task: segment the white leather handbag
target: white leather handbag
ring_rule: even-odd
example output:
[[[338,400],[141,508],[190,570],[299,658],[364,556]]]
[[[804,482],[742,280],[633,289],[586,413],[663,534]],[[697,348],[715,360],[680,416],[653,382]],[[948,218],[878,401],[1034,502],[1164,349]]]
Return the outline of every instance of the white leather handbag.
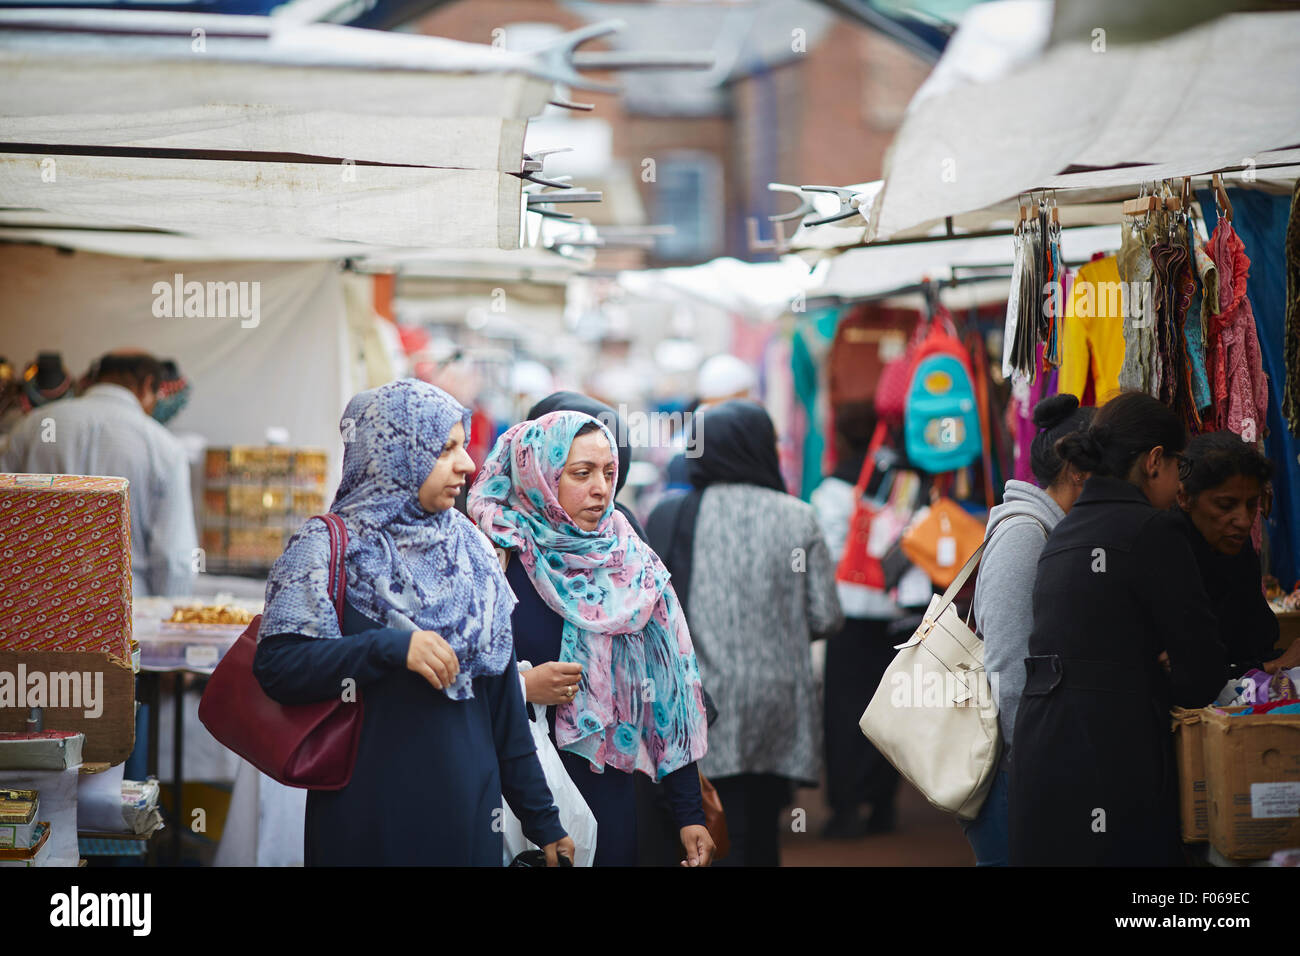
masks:
[[[951,603],[979,562],[985,548],[983,544],[969,559],[942,596],[933,596],[922,622],[908,642],[897,646],[898,652],[860,720],[860,729],[887,760],[935,806],[967,821],[976,818],[992,784],[1001,750],[996,698],[984,668],[984,644],[960,617]]]

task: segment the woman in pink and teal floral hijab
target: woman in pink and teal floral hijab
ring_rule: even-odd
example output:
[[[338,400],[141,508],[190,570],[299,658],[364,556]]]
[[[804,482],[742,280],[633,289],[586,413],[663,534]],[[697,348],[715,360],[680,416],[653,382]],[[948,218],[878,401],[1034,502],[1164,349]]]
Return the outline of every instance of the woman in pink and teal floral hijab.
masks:
[[[514,551],[541,599],[564,620],[560,660],[583,666],[570,700],[557,708],[555,728],[557,746],[587,759],[598,773],[607,766],[627,772],[639,770],[656,780],[699,759],[706,751],[706,725],[698,669],[689,633],[664,565],[615,508],[611,491],[600,514],[591,511],[572,518],[559,501],[560,479],[576,436],[600,430],[612,450],[617,447],[607,427],[589,415],[562,410],[516,425],[500,437],[469,493],[469,513],[496,546]]]

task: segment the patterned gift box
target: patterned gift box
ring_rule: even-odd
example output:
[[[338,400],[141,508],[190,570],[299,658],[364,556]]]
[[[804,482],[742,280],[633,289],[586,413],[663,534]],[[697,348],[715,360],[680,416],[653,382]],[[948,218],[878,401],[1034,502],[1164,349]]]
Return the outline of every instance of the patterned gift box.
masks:
[[[131,657],[131,549],[128,480],[114,477],[0,474],[0,646],[3,650],[104,652],[129,664]]]

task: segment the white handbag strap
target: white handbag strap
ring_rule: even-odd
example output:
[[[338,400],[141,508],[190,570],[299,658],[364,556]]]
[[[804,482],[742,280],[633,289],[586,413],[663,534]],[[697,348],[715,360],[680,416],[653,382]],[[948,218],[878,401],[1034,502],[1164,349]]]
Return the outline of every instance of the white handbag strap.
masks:
[[[984,541],[971,556],[948,587],[942,596],[934,614],[934,620],[938,621],[960,591],[979,563],[988,541]]]
[[[1025,517],[1037,523],[1043,531],[1045,539],[1050,536],[1050,531],[1042,520],[1033,514],[1023,513],[1011,517],[1003,524],[1008,524],[1018,517]],[[958,579],[954,584],[959,592],[970,567],[963,569]],[[985,546],[991,539],[992,535],[988,535],[972,559],[979,557]],[[970,627],[970,618],[974,611],[975,602],[972,600],[966,619],[967,626]],[[950,596],[945,592],[945,600]]]

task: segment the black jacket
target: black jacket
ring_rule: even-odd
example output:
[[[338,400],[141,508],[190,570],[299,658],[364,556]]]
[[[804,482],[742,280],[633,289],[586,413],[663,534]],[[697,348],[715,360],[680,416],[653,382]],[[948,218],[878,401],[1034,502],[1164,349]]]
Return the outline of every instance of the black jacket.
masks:
[[[1271,609],[1262,592],[1262,571],[1258,554],[1249,540],[1237,555],[1229,556],[1216,551],[1205,539],[1186,512],[1179,511],[1183,527],[1194,555],[1219,628],[1219,638],[1224,647],[1232,676],[1239,676],[1246,671],[1278,656],[1275,646],[1279,638],[1278,617]]]
[[[1137,487],[1116,478],[1092,477],[1073,508],[1049,536],[1039,562],[1033,598],[1034,622],[1029,641],[1028,677],[1017,718],[1011,758],[1009,854],[1013,865],[1177,865],[1183,860],[1178,829],[1177,784],[1169,716],[1170,705],[1197,707],[1211,703],[1227,679],[1225,653],[1196,562],[1177,514],[1156,510]],[[1168,673],[1158,661],[1161,651],[1169,655]]]

